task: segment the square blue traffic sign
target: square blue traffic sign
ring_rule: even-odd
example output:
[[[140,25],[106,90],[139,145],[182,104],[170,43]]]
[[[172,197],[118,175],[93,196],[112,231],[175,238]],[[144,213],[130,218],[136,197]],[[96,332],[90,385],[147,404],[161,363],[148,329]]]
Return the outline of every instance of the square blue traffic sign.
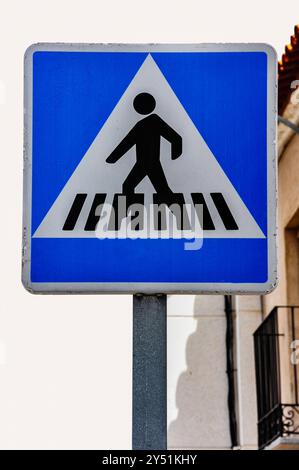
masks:
[[[276,158],[275,147],[276,125],[276,55],[271,47],[263,44],[131,45],[38,44],[30,47],[25,54],[25,125],[23,283],[31,292],[68,293],[77,292],[114,293],[268,293],[276,285]]]

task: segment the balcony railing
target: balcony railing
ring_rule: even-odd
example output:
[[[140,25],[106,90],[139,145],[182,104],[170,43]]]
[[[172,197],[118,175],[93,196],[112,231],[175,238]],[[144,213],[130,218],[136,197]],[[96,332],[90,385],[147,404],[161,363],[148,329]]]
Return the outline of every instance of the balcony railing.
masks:
[[[280,437],[294,436],[299,435],[299,306],[288,306],[284,307],[275,307],[258,328],[254,334],[255,362],[258,411],[258,434],[259,448],[263,449],[276,439]]]

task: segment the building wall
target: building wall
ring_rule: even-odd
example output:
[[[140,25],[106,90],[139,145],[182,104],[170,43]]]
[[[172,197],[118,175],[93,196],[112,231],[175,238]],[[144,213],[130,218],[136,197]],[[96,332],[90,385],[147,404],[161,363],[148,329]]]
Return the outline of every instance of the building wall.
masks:
[[[173,449],[229,449],[231,445],[229,426],[229,415],[227,399],[228,391],[228,381],[226,371],[226,321],[223,296],[208,296],[169,296],[168,303],[168,448]],[[235,300],[233,315],[235,335],[235,358],[236,410],[239,441],[241,449],[257,449],[257,429],[255,375],[253,341],[253,333],[261,321],[261,300],[259,296],[238,296]]]
[[[228,389],[226,371],[226,349],[225,340],[226,322],[224,310],[224,296],[169,296],[168,305],[168,447],[179,449],[226,449],[230,448],[229,421],[227,403],[227,397]]]
[[[275,306],[299,305],[299,240],[298,236],[299,222],[299,134],[290,133],[290,128],[280,124],[280,128],[278,146],[281,153],[278,166],[278,274],[279,280],[277,288],[271,293],[263,298],[263,315],[267,316]],[[280,337],[279,341],[280,351],[281,401],[287,403],[295,402],[294,393],[294,380],[293,367],[291,361],[291,350],[292,335],[289,311],[281,308],[278,312],[278,321]],[[287,117],[296,123],[296,116],[299,116],[298,105],[289,104],[286,110]],[[299,338],[299,327],[298,322],[294,337]]]
[[[287,276],[286,252],[292,242],[289,235],[286,231],[291,229],[292,221],[299,208],[299,135],[295,135],[288,144],[279,161],[278,174],[278,268],[279,280],[277,288],[271,293],[264,297],[264,314],[267,315],[275,305],[286,305],[290,302],[296,302],[296,293],[299,291],[296,276]],[[289,261],[289,270],[293,259],[294,253],[288,252]]]
[[[236,373],[237,395],[237,410],[239,437],[239,445],[242,450],[253,450],[257,449],[257,410],[254,349],[253,334],[259,325],[262,317],[261,304],[261,296],[236,296],[235,301],[235,313],[236,359],[235,363]]]

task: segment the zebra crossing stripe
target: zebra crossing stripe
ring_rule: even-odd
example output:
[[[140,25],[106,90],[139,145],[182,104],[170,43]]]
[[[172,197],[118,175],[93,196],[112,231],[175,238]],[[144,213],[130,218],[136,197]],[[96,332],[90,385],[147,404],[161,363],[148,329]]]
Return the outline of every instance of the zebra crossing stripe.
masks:
[[[184,197],[183,193],[177,193],[172,195],[171,200],[167,200],[159,194],[153,194],[153,203],[156,210],[154,219],[156,231],[167,230],[166,206],[170,209],[176,217],[178,230],[190,230],[190,223],[186,209]],[[118,194],[114,195],[112,206],[114,211],[114,216],[109,218],[108,230],[119,231],[120,213],[126,218],[129,214],[129,210],[135,204],[144,207],[144,194],[138,193],[134,193],[130,195]],[[197,216],[204,231],[216,229],[203,193],[192,193],[191,195]],[[234,218],[222,193],[210,193],[212,199],[226,230],[239,230],[238,225]],[[103,193],[97,193],[94,198],[85,224],[84,231],[95,231],[98,223],[101,217],[102,206],[105,202],[107,194]],[[63,226],[63,231],[73,231],[76,225],[87,197],[87,193],[78,193],[75,197]],[[138,217],[138,222],[133,230],[143,230],[143,214],[135,214],[131,216],[131,223]],[[125,208],[120,209],[119,205],[121,198],[125,198]],[[180,209],[179,214],[174,210],[174,206]],[[99,212],[96,211],[100,208]]]
[[[65,231],[70,231],[74,229],[79,216],[82,209],[87,196],[86,192],[81,194],[77,194],[72,205],[64,224],[62,230]]]
[[[226,202],[222,194],[223,193],[211,193],[211,196],[213,201],[222,220],[224,225],[227,230],[239,230],[239,228]]]
[[[205,230],[215,230],[215,226],[212,219],[207,205],[203,195],[202,193],[192,193],[191,195],[193,202],[194,203],[197,215],[201,219],[202,229]]]
[[[153,202],[155,206],[155,210],[158,211],[158,217],[154,217],[155,226],[155,230],[166,230],[167,228],[166,214],[165,210],[167,206],[175,216],[178,230],[190,230],[190,223],[186,209],[184,197],[183,193],[175,193],[171,195],[171,199],[163,197],[158,194],[153,194]],[[179,212],[177,214],[176,209],[179,208]]]
[[[84,229],[86,231],[95,231],[96,227],[102,213],[98,214],[96,212],[96,210],[99,206],[101,209],[101,205],[105,202],[106,194],[101,194],[97,193],[94,198]]]

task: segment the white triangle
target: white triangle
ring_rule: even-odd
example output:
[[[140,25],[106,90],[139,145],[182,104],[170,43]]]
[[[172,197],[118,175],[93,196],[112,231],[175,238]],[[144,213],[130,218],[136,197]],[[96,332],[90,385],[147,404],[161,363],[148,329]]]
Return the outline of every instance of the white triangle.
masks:
[[[204,238],[264,238],[264,235],[200,134],[171,88],[152,57],[149,54],[135,76],[61,192],[36,231],[33,237],[50,238],[95,238],[95,232],[83,231],[95,193],[107,193],[106,202],[112,202],[114,193],[121,193],[122,184],[136,161],[135,146],[115,164],[106,163],[106,159],[128,132],[142,117],[133,110],[132,103],[137,93],[146,92],[151,93],[156,99],[156,113],[183,137],[183,154],[175,160],[171,159],[169,143],[161,138],[161,162],[170,187],[174,193],[184,193],[185,201],[191,203],[191,193],[203,193],[216,229],[204,231]],[[215,192],[222,193],[240,229],[232,231],[226,230],[210,195]],[[77,193],[88,193],[87,197],[74,230],[64,232],[62,228]],[[147,178],[137,186],[136,191],[148,194],[155,192]]]

